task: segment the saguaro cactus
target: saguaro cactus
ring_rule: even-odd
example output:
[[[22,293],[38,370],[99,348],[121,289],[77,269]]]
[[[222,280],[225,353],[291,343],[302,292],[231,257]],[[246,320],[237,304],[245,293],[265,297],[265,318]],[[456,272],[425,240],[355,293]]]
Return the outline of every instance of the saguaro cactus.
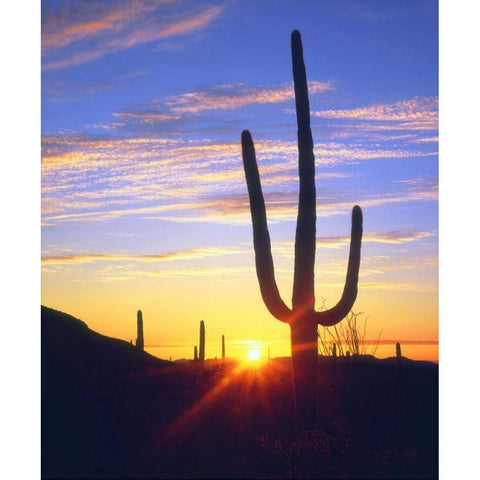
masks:
[[[222,337],[222,359],[225,359],[225,338],[223,334]]]
[[[199,354],[199,360],[204,362],[205,358],[205,325],[203,320],[201,320],[200,323],[200,333]]]
[[[137,335],[136,344],[137,348],[143,351],[144,349],[144,343],[143,326],[143,322],[142,311],[138,309],[137,314]]]
[[[401,350],[401,346],[399,342],[397,342],[396,345],[396,356],[397,366],[401,366],[402,356]]]
[[[198,359],[198,353],[197,346],[194,346],[194,361],[197,361]]]
[[[315,167],[311,129],[307,82],[300,32],[294,30],[291,37],[292,60],[298,131],[299,169],[300,185],[295,247],[295,256],[292,309],[288,308],[280,297],[274,274],[274,268],[264,202],[252,138],[248,130],[243,131],[241,136],[243,161],[250,201],[257,275],[263,300],[270,313],[277,319],[290,325],[296,413],[299,428],[312,428],[316,425],[317,359],[317,350],[318,346],[317,329],[318,325],[329,326],[335,325],[345,317],[352,307],[356,298],[362,233],[362,212],[359,206],[353,207],[350,252],[345,285],[340,301],[331,309],[318,312],[314,310],[315,303],[314,288],[314,268],[316,241],[316,208]]]

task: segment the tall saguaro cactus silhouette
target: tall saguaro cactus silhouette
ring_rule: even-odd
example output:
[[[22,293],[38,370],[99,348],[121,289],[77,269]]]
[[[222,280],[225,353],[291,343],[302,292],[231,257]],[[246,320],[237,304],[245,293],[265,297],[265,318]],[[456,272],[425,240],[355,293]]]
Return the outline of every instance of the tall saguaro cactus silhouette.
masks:
[[[293,286],[292,309],[288,308],[280,297],[274,274],[274,268],[265,208],[252,137],[248,130],[244,130],[241,136],[243,161],[250,201],[257,275],[263,300],[270,313],[277,319],[290,325],[297,425],[300,429],[312,428],[316,425],[317,405],[317,356],[318,342],[317,325],[330,326],[337,324],[348,314],[356,299],[362,234],[362,213],[360,207],[354,206],[352,213],[352,221],[350,251],[345,285],[341,299],[332,309],[315,312],[314,277],[314,269],[316,242],[316,207],[315,168],[306,73],[303,57],[303,48],[300,33],[294,29],[291,38],[291,45],[298,134],[299,169],[300,185],[295,247],[294,279]]]
[[[144,345],[143,326],[143,322],[142,311],[138,309],[137,314],[137,335],[136,344],[137,348],[143,351],[144,349]]]

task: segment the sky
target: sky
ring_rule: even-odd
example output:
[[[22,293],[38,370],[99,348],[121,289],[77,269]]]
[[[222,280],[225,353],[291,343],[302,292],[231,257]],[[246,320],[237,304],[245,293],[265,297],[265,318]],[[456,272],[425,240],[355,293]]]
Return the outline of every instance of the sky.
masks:
[[[83,319],[95,332],[129,341],[136,338],[136,310],[143,312],[146,349],[164,358],[191,357],[198,341],[199,321],[206,321],[206,357],[221,355],[221,334],[225,335],[228,355],[242,355],[253,343],[270,349],[272,356],[289,354],[289,327],[273,318],[263,304],[256,277],[248,197],[241,158],[240,135],[243,129],[252,131],[265,198],[277,281],[284,302],[291,304],[298,189],[296,126],[290,55],[290,33],[294,29],[301,31],[308,80],[316,169],[317,205],[317,248],[315,278],[317,308],[334,306],[341,294],[346,273],[352,206],[362,206],[364,226],[358,297],[353,309],[367,320],[367,338],[383,340],[377,356],[395,355],[395,341],[405,342],[401,352],[412,358],[437,360],[438,318],[438,11],[436,1],[267,1],[42,1],[41,90],[41,209],[41,303]]]

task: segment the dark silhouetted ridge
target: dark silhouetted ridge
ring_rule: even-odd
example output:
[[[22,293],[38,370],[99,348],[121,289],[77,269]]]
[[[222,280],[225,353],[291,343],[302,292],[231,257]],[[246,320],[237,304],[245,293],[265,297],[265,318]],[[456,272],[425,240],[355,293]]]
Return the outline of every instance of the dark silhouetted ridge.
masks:
[[[92,330],[82,321],[68,314],[47,307],[41,306],[41,322],[42,362],[48,362],[43,366],[56,370],[62,370],[69,374],[83,376],[99,377],[132,373],[145,368],[158,368],[170,365],[170,362],[159,359],[145,352],[139,351],[132,343],[102,335]]]
[[[142,376],[171,364],[138,349],[128,342],[102,335],[89,329],[84,322],[65,313],[41,306],[41,377],[42,395],[41,418],[42,456],[42,478],[101,478],[112,475],[119,477],[125,468],[126,450],[118,435],[112,402],[118,395],[118,386],[122,379],[134,376]]]

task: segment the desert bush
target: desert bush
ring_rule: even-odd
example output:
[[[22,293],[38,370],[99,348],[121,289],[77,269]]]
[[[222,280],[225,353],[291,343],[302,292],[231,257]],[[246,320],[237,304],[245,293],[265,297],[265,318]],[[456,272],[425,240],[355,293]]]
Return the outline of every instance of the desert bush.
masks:
[[[327,356],[333,356],[334,345],[336,345],[337,355],[342,356],[346,356],[347,351],[354,355],[364,355],[369,354],[374,356],[379,344],[382,332],[380,331],[375,341],[372,342],[366,339],[368,317],[363,317],[364,312],[356,312],[351,311],[347,317],[340,324],[329,327],[325,327],[319,326],[318,330],[319,344],[319,354]]]
[[[314,430],[304,430],[291,440],[282,440],[270,441],[266,434],[257,438],[258,442],[264,450],[274,453],[281,458],[286,468],[286,478],[349,478],[349,473],[351,469],[351,448],[349,438],[343,428],[337,423],[333,423],[326,431]]]

